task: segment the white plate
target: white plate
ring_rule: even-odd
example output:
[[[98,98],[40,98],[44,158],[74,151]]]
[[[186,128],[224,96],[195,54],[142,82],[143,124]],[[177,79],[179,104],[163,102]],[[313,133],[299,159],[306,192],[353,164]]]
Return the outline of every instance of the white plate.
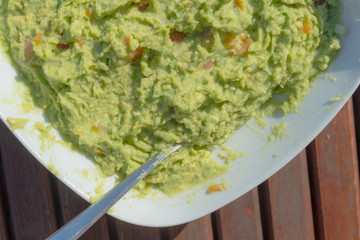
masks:
[[[327,72],[336,78],[335,82],[328,79],[319,79],[304,101],[299,114],[291,114],[281,118],[272,117],[266,119],[270,126],[286,121],[290,135],[285,137],[283,141],[272,142],[268,144],[266,139],[270,132],[269,128],[264,130],[258,127],[262,133],[256,131],[251,127],[245,125],[225,144],[247,155],[233,162],[231,170],[223,176],[208,183],[186,192],[173,198],[169,198],[161,193],[155,193],[143,199],[135,198],[129,195],[117,203],[110,214],[119,219],[139,225],[158,227],[177,225],[199,218],[216,210],[236,199],[264,181],[285,165],[303,149],[329,122],[337,113],[359,85],[360,79],[360,0],[343,0],[344,9],[343,16],[344,25],[349,28],[349,36],[343,37],[342,48],[338,57]],[[114,178],[104,179],[90,160],[76,152],[71,151],[59,143],[50,144],[39,139],[39,132],[32,127],[36,121],[45,121],[40,110],[33,111],[26,113],[22,107],[23,97],[19,92],[24,92],[26,88],[18,83],[15,79],[15,72],[6,60],[0,55],[0,73],[2,85],[0,89],[0,116],[7,126],[6,117],[15,117],[30,118],[29,122],[23,130],[16,130],[15,135],[32,154],[46,167],[51,169],[56,173],[57,177],[82,197],[88,200],[99,193],[107,191],[114,183]],[[231,186],[227,191],[211,194],[206,194],[206,188],[212,183],[219,183],[225,181]],[[329,100],[334,97],[339,97],[344,100],[335,102]],[[255,123],[250,121],[249,125],[257,127]],[[59,139],[56,131],[52,130],[53,134]],[[42,143],[45,147],[42,151]]]

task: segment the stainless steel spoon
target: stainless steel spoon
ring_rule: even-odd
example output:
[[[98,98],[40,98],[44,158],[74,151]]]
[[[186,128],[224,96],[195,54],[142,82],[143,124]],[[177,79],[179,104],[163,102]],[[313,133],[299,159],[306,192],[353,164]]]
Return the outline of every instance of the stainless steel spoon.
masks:
[[[91,205],[75,218],[69,222],[51,236],[46,239],[50,240],[70,240],[77,239],[86,231],[101,217],[117,202],[131,189],[141,180],[154,168],[167,157],[178,150],[183,146],[188,145],[185,143],[173,145],[156,154],[151,160],[147,162],[123,181],[112,189],[104,196],[95,203]]]

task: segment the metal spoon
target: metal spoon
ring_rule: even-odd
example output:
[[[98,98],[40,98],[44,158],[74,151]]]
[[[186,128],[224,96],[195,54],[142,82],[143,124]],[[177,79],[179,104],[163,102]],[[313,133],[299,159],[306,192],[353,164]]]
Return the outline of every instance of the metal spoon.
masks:
[[[154,168],[162,161],[167,157],[178,150],[183,146],[188,145],[185,143],[173,145],[156,154],[151,160],[147,162],[123,181],[112,189],[104,196],[95,203],[91,205],[75,218],[69,222],[51,236],[46,239],[50,240],[70,240],[77,239],[86,231],[101,217],[117,202],[131,189],[141,180]]]

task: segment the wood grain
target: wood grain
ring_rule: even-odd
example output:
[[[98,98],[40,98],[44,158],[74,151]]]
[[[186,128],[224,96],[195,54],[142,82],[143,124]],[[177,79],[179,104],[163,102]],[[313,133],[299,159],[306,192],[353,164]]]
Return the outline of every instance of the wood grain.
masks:
[[[309,166],[312,185],[312,191],[317,239],[360,239],[360,198],[358,163],[355,138],[355,134],[352,101],[350,100],[344,107],[336,117],[312,143],[309,148]]]
[[[123,240],[129,240],[133,239],[144,240],[160,240],[161,238],[161,233],[160,228],[156,228],[144,227],[131,224],[118,220],[112,217],[108,216],[108,221],[112,229],[112,239]]]
[[[57,226],[53,202],[48,173],[17,140],[4,125],[1,121],[0,124],[0,129],[1,143],[0,141],[2,165],[4,172],[4,177],[9,210],[9,216],[11,219],[11,231],[14,239],[44,239],[56,230]]]
[[[303,151],[282,169],[266,181],[264,185],[266,206],[265,209],[266,213],[267,229],[269,239],[284,240],[292,239],[293,240],[300,240],[304,239],[311,240],[315,238],[314,232],[312,211],[308,173],[306,153],[307,152]]]
[[[70,189],[58,180],[53,180],[56,181],[58,192],[58,201],[60,209],[59,208],[60,220],[60,225],[63,225],[72,219],[86,209],[90,204],[78,196]],[[109,228],[107,221],[106,216],[104,216],[97,221],[80,239],[87,240],[100,240],[98,239],[105,240],[110,239]]]
[[[204,217],[186,224],[181,225],[168,228],[167,233],[168,235],[166,239],[177,240],[190,240],[194,239],[209,240],[214,240],[212,225],[211,215],[208,215]]]
[[[215,212],[215,216],[217,239],[222,240],[244,239],[249,240],[256,240],[263,239],[261,219],[259,201],[257,188],[253,190],[231,203],[226,206]]]

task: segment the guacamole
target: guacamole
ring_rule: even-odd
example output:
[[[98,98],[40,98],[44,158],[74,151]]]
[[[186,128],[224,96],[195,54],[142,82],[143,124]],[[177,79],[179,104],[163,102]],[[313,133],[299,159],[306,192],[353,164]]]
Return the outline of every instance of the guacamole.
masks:
[[[108,175],[117,173],[122,178],[130,174],[167,144],[186,142],[192,143],[189,147],[182,149],[158,167],[138,186],[139,190],[157,188],[170,195],[220,175],[228,170],[228,165],[214,161],[211,156],[211,150],[220,145],[248,120],[266,109],[281,109],[284,114],[296,111],[315,77],[328,67],[340,47],[339,35],[334,31],[340,22],[340,3],[335,0],[186,0],[1,0],[1,21],[0,27],[3,50],[9,55],[14,66],[27,83],[38,106],[42,107],[52,125],[94,159]],[[285,96],[283,101],[276,100],[279,93]]]

